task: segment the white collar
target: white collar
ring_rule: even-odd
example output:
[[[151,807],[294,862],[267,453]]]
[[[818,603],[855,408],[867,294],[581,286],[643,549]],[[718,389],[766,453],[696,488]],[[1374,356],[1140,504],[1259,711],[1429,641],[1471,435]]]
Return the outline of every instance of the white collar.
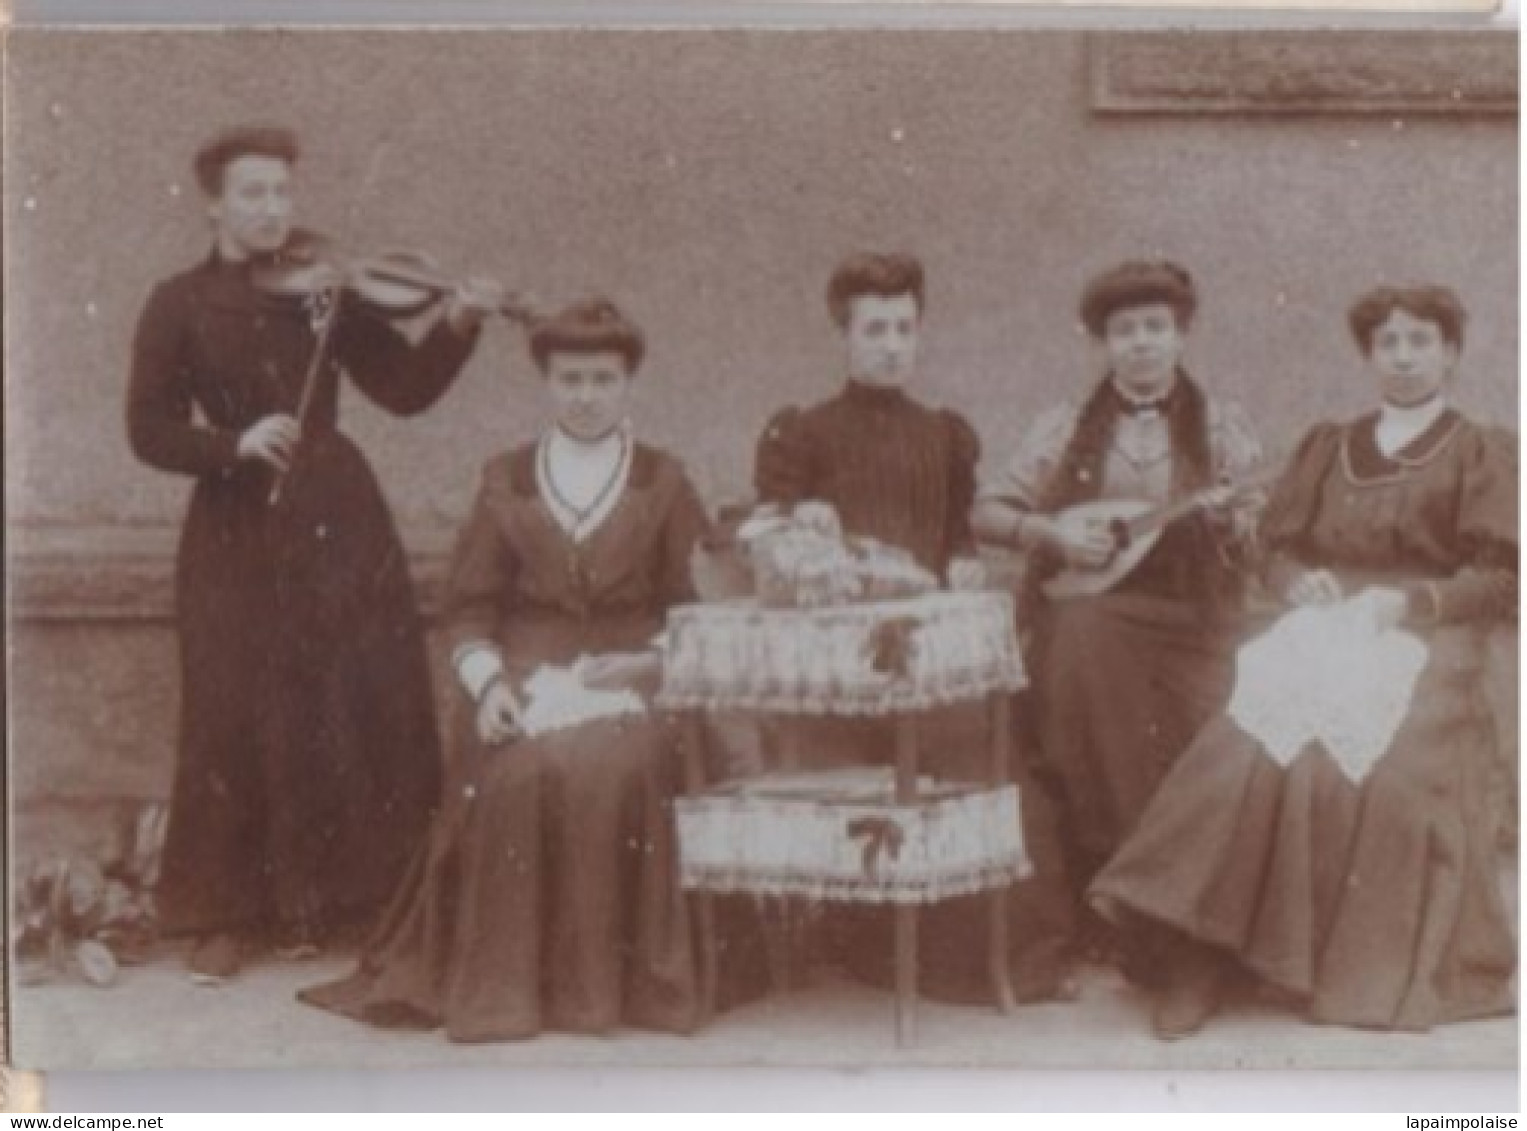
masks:
[[[577,542],[582,542],[608,518],[624,494],[630,475],[633,447],[629,424],[623,423],[607,435],[593,442],[584,442],[568,435],[559,428],[553,428],[544,433],[537,447],[535,466],[538,491],[543,502],[558,524]],[[578,510],[560,495],[553,480],[552,462],[570,459],[587,463],[614,460],[604,487],[586,510]]]
[[[1446,397],[1440,393],[1422,404],[1410,406],[1397,406],[1386,402],[1381,405],[1378,421],[1375,430],[1375,441],[1384,455],[1391,456],[1423,433],[1435,423],[1449,407]]]
[[[565,456],[580,460],[595,460],[611,456],[623,446],[628,430],[627,422],[622,422],[603,435],[593,440],[586,440],[572,435],[556,423],[547,430],[543,438],[560,457]]]

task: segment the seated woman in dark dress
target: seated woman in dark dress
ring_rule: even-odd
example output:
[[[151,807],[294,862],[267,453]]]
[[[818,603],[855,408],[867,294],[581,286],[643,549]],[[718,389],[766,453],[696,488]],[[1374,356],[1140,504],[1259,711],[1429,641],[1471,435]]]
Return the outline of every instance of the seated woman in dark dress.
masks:
[[[1371,744],[1374,761],[1354,767],[1342,731],[1322,730],[1314,740],[1257,738],[1227,711],[1209,723],[1167,776],[1136,829],[1091,888],[1091,901],[1111,916],[1152,926],[1205,955],[1201,977],[1160,999],[1155,1018],[1159,1036],[1183,1036],[1200,1028],[1216,1009],[1220,974],[1232,960],[1301,1001],[1313,1020],[1386,1029],[1423,1029],[1437,1023],[1512,1011],[1516,942],[1499,892],[1486,786],[1493,735],[1482,679],[1488,626],[1515,618],[1519,598],[1516,443],[1464,417],[1448,403],[1466,320],[1456,296],[1441,287],[1374,290],[1352,307],[1349,324],[1376,380],[1379,408],[1349,423],[1318,425],[1304,438],[1271,498],[1262,527],[1267,585],[1290,606],[1358,617],[1341,627],[1367,623],[1363,646],[1377,666],[1381,646],[1412,649],[1411,693]],[[1286,719],[1307,716],[1299,700],[1282,697]],[[1362,681],[1340,681],[1345,698]]]
[[[665,802],[676,791],[676,731],[664,717],[642,711],[638,694],[655,684],[653,641],[670,606],[692,599],[689,558],[707,520],[695,491],[677,459],[634,439],[624,411],[643,349],[642,334],[608,302],[596,300],[567,309],[532,332],[531,350],[544,376],[554,418],[540,439],[488,462],[472,513],[456,547],[445,604],[445,621],[461,692],[445,810],[354,975],[304,992],[305,1001],[381,1025],[443,1026],[452,1041],[530,1038],[547,1029],[597,1034],[623,1025],[683,1033],[699,1021],[689,925],[677,878],[671,817]],[[591,696],[569,686],[577,680],[606,692],[623,713],[591,717]]]
[[[1189,273],[1170,262],[1126,262],[1093,278],[1082,295],[1079,314],[1097,345],[1105,372],[1080,400],[1041,414],[1011,462],[983,487],[973,521],[981,538],[1022,552],[1027,580],[1020,620],[1032,639],[1026,652],[1034,687],[1021,712],[1029,757],[1020,759],[1024,827],[1036,874],[1015,893],[1016,982],[1027,996],[1072,996],[1071,968],[1083,957],[1086,924],[1079,915],[1086,885],[1132,829],[1163,774],[1228,694],[1239,617],[1241,564],[1259,498],[1254,492],[1230,506],[1231,492],[1217,485],[1246,474],[1261,458],[1259,443],[1239,409],[1208,394],[1181,364],[1198,301]],[[1141,562],[1108,585],[1100,581],[1119,559],[1110,533],[1067,520],[1079,505],[1118,501],[1144,507],[1197,496],[1206,504],[1165,529]],[[1040,586],[1063,570],[1098,581],[1090,595],[1052,596]],[[1139,951],[1125,954],[1128,973],[1147,979],[1172,976]]]

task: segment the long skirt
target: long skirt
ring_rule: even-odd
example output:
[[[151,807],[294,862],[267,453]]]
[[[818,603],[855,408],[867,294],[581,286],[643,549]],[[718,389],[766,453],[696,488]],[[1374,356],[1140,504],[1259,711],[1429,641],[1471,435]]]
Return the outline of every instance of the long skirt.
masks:
[[[277,508],[268,503],[268,478],[247,472],[197,484],[181,541],[176,585],[182,678],[180,742],[158,902],[166,933],[298,931],[311,935],[370,919],[385,904],[425,835],[440,795],[441,758],[428,662],[407,561],[380,489],[359,450],[338,433],[318,433],[308,440],[307,469]]]
[[[1429,660],[1416,685],[1411,710],[1382,759],[1359,784],[1349,780],[1319,743],[1309,744],[1286,769],[1226,716],[1216,718],[1175,765],[1136,830],[1091,888],[1090,900],[1107,914],[1141,915],[1232,953],[1251,971],[1305,1001],[1314,1020],[1366,1027],[1417,1030],[1442,1022],[1512,1011],[1516,945],[1497,882],[1494,829],[1486,789],[1493,731],[1479,688],[1483,651],[1476,631],[1446,628],[1431,635]]]
[[[1058,987],[1079,955],[1083,932],[1082,897],[1091,879],[1133,830],[1162,779],[1199,730],[1226,702],[1232,684],[1234,632],[1229,624],[1207,619],[1195,603],[1139,594],[1118,593],[1050,605],[1040,620],[1031,652],[1034,688],[1019,714],[1019,780],[1027,845],[1035,873],[1014,892],[1016,982],[1041,997],[1044,986]]]
[[[701,1019],[690,922],[678,882],[672,816],[668,802],[676,788],[677,729],[664,718],[597,721],[501,748],[471,748],[477,767],[453,793],[426,849],[417,859],[354,975],[301,993],[303,1001],[381,1026],[444,1027],[449,1039],[465,1042],[524,1039],[548,1030],[602,1034],[623,1025],[672,1032],[690,1032]]]

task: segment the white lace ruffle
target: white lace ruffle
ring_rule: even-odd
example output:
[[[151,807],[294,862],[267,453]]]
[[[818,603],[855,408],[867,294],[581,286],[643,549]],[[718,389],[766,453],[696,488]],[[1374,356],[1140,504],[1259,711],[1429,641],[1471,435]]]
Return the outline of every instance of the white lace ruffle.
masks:
[[[674,709],[740,708],[817,715],[873,716],[945,705],[1024,687],[1026,680],[1015,630],[1011,597],[1003,592],[935,593],[920,598],[807,610],[766,609],[751,601],[684,606],[670,611],[660,705]]]
[[[732,791],[676,800],[682,884],[686,889],[872,903],[928,903],[1012,884],[1031,871],[1022,842],[1016,787],[956,791],[941,786],[941,795],[902,805],[892,803],[889,775],[878,790],[838,787],[829,773],[813,790],[763,778]],[[878,770],[862,770],[859,775],[877,775]]]

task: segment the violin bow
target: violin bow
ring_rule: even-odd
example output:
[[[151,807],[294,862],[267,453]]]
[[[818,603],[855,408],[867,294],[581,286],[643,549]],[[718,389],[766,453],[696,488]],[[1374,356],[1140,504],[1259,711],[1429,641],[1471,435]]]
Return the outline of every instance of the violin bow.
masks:
[[[327,362],[334,327],[338,320],[343,296],[342,280],[337,279],[331,285],[316,292],[312,297],[315,307],[313,318],[316,340],[305,377],[296,412],[299,432],[286,471],[277,473],[267,503],[273,508],[281,502],[286,484],[290,478],[315,399],[318,381]],[[360,192],[353,198],[346,217],[346,227],[353,232],[358,230],[362,211],[375,191],[382,163],[392,144],[390,140],[381,140],[372,151]]]

